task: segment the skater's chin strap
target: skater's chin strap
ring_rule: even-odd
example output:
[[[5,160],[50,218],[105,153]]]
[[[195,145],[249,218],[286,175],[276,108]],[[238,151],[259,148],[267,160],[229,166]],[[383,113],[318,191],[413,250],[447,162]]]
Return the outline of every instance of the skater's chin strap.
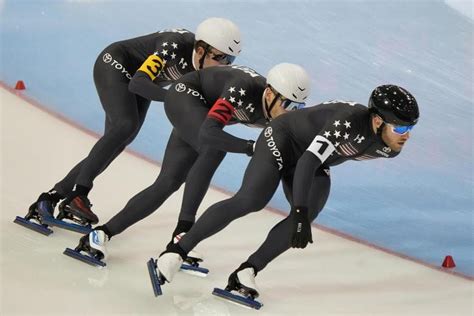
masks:
[[[384,145],[384,146],[389,147],[384,141],[382,137],[382,133],[385,126],[387,126],[385,122],[381,122],[383,123],[377,128],[376,133],[377,136]]]

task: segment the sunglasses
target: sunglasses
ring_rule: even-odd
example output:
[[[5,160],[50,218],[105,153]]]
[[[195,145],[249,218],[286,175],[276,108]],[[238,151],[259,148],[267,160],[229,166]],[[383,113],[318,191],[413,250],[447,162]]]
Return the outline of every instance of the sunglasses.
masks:
[[[285,110],[290,111],[297,110],[301,109],[305,107],[305,103],[303,101],[302,103],[298,102],[292,101],[289,99],[280,96],[280,98],[282,101],[281,105]]]
[[[219,62],[223,64],[227,64],[227,65],[231,64],[235,61],[236,57],[236,56],[229,55],[227,54],[217,54],[211,51],[209,51],[208,54],[212,55],[211,58],[212,59]]]
[[[398,125],[400,126],[389,124],[393,132],[399,135],[403,135],[407,133],[411,130],[413,129],[414,125],[406,126]]]

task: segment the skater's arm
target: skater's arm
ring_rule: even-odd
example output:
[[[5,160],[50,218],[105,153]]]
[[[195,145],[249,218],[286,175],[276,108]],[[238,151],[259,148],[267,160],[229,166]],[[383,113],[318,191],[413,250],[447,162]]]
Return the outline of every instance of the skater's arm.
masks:
[[[155,101],[163,101],[167,91],[158,85],[153,82],[160,74],[164,67],[164,62],[162,58],[155,53],[151,55],[147,58],[136,72],[132,78],[129,84],[129,91],[133,93],[137,94],[147,99]]]
[[[158,101],[163,101],[166,95],[167,90],[151,81],[149,76],[143,72],[137,71],[130,81],[129,86],[129,91],[133,93],[141,96],[149,100]]]
[[[321,166],[332,153],[335,149],[334,145],[329,140],[322,136],[317,135],[307,149],[299,159],[295,171],[293,183],[293,197],[294,207],[301,207],[306,208],[307,204],[308,196],[314,174],[317,168]]]
[[[199,139],[201,145],[208,145],[220,150],[228,152],[245,153],[250,156],[253,154],[253,147],[254,141],[242,139],[234,136],[228,133],[223,130],[224,126],[228,124],[235,110],[231,104],[225,100],[219,98],[209,112],[208,116],[201,126],[200,130]]]
[[[294,176],[293,191],[293,203],[289,217],[290,221],[290,236],[291,246],[294,248],[305,248],[308,243],[313,243],[310,223],[308,216],[308,207],[307,203],[309,191],[310,190],[314,174],[316,170],[321,164],[321,160],[310,151],[308,149],[298,160]]]
[[[309,218],[308,217],[308,198],[314,175],[316,171],[332,153],[335,149],[334,145],[324,137],[317,135],[313,141],[297,162],[293,183],[293,203],[289,217],[291,225],[291,234],[290,238],[292,247],[297,248],[305,248],[308,243],[312,243],[312,236]]]

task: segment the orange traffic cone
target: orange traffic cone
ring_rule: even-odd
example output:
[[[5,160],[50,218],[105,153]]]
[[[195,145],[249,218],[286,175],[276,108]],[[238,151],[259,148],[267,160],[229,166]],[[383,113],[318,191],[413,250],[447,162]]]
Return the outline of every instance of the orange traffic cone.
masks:
[[[444,260],[442,264],[442,267],[447,268],[454,268],[456,266],[452,256],[451,255],[447,255]]]
[[[25,90],[26,88],[24,82],[22,80],[18,80],[15,86],[16,91],[17,90]]]

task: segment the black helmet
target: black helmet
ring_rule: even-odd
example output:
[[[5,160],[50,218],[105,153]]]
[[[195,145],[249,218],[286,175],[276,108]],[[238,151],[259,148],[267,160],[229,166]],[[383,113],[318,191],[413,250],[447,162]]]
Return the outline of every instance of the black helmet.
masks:
[[[387,123],[395,125],[400,125],[407,126],[416,124],[419,118],[419,109],[416,100],[411,93],[401,87],[394,85],[383,85],[377,87],[372,93],[369,100],[369,111],[378,115]]]

